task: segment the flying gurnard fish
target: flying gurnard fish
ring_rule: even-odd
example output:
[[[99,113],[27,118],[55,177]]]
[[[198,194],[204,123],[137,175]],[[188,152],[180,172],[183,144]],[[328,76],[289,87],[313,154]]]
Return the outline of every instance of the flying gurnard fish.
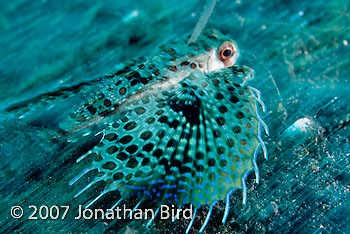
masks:
[[[245,84],[253,77],[253,70],[249,67],[235,65],[239,52],[235,42],[216,30],[210,29],[204,31],[195,42],[188,44],[183,40],[161,46],[157,57],[135,59],[125,63],[123,67],[116,72],[94,80],[39,96],[34,104],[27,103],[15,106],[7,110],[17,110],[24,119],[36,105],[45,104],[53,105],[79,93],[90,97],[78,109],[59,121],[60,129],[67,135],[85,135],[98,131],[102,136],[101,141],[85,154],[78,158],[77,162],[87,157],[94,158],[90,166],[72,179],[71,184],[90,171],[97,170],[97,176],[75,196],[78,196],[97,182],[105,182],[104,191],[87,204],[86,208],[90,206],[104,195],[112,191],[119,191],[121,199],[111,208],[116,207],[122,200],[137,196],[139,200],[138,206],[147,201],[151,201],[159,208],[161,204],[194,205],[194,214],[201,205],[209,205],[209,212],[200,230],[201,233],[208,223],[213,207],[218,200],[226,200],[223,224],[228,217],[230,193],[238,188],[243,188],[243,202],[246,202],[246,189],[245,180],[250,172],[255,172],[258,183],[259,175],[256,160],[260,147],[267,159],[266,148],[261,138],[260,131],[262,127],[268,132],[267,127],[258,114],[259,107],[265,108],[258,90]],[[188,233],[193,223],[194,216],[186,231]],[[149,226],[154,218],[149,221]]]

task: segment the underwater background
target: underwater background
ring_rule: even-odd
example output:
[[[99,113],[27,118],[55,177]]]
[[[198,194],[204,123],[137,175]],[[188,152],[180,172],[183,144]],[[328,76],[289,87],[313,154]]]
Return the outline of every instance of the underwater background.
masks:
[[[205,233],[350,233],[347,227],[350,222],[350,96],[350,4],[349,0],[313,1],[271,1],[219,0],[205,28],[215,28],[234,39],[240,49],[238,64],[252,67],[256,73],[252,85],[259,89],[267,110],[262,116],[269,128],[271,135],[262,137],[269,152],[269,160],[259,159],[260,185],[254,184],[254,175],[248,178],[247,206],[242,205],[242,194],[240,190],[232,194],[230,212],[226,224],[222,225],[221,221],[224,210],[224,203],[218,203],[214,208]],[[189,221],[181,218],[173,223],[169,220],[156,220],[148,230],[145,225],[148,221],[132,220],[120,220],[108,224],[100,220],[74,220],[75,213],[70,211],[64,220],[28,220],[31,205],[68,205],[75,209],[79,205],[96,196],[92,190],[73,200],[74,196],[89,178],[69,187],[69,181],[85,166],[77,164],[73,147],[54,144],[46,139],[51,130],[26,123],[6,110],[11,105],[63,87],[68,87],[113,72],[125,61],[137,57],[154,55],[157,47],[171,40],[184,37],[192,33],[206,1],[145,0],[141,1],[38,1],[18,0],[14,1],[0,1],[0,224],[0,233],[49,233],[53,232],[74,233],[183,233]],[[209,207],[203,206],[197,213],[192,232],[197,232],[206,216]],[[10,214],[11,207],[17,205],[22,206],[25,212],[21,219],[13,219]],[[41,121],[50,122],[50,118],[43,115]],[[111,194],[109,199],[116,199]]]

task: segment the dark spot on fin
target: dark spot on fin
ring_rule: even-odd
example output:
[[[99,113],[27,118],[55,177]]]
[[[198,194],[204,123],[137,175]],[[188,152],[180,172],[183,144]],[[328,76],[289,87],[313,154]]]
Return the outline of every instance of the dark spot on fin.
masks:
[[[186,99],[182,99],[174,98],[169,101],[169,106],[176,112],[182,112],[182,113],[186,118],[187,122],[188,122],[192,125],[198,125],[200,121],[199,119],[200,111],[200,101],[195,95],[191,96],[191,103],[187,100]]]

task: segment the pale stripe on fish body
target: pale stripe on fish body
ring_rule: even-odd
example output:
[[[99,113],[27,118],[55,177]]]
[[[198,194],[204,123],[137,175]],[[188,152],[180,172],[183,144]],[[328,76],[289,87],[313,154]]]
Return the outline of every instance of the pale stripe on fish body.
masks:
[[[124,68],[100,81],[100,90],[98,95],[87,103],[68,120],[61,125],[67,130],[73,132],[98,123],[103,123],[103,137],[100,143],[86,154],[80,157],[77,161],[94,156],[95,159],[89,167],[70,182],[73,183],[89,171],[97,169],[99,173],[92,182],[79,192],[77,196],[97,182],[105,181],[105,190],[86,206],[88,207],[105,194],[111,191],[119,191],[122,200],[136,195],[141,202],[151,200],[158,206],[164,204],[176,204],[180,206],[191,203],[196,209],[205,204],[210,205],[210,212],[200,231],[204,230],[215,202],[221,200],[226,200],[227,204],[223,219],[225,223],[228,214],[230,193],[234,189],[243,188],[244,203],[246,199],[245,179],[250,171],[255,171],[257,182],[259,177],[256,161],[258,149],[262,148],[266,157],[266,148],[260,137],[261,126],[268,128],[258,115],[258,108],[261,103],[259,91],[246,85],[246,81],[252,77],[252,70],[247,67],[234,65],[238,57],[238,49],[235,43],[216,30],[206,30],[195,43],[187,45],[185,40],[173,43],[160,47],[159,56],[151,59],[140,58],[130,62]]]

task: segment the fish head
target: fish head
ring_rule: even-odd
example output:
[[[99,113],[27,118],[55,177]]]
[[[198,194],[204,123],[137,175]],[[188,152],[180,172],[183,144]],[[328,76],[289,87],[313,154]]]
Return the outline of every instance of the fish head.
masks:
[[[169,58],[171,62],[170,65],[180,69],[179,71],[189,68],[199,70],[206,74],[218,71],[225,68],[232,67],[236,62],[239,56],[239,52],[238,47],[234,40],[220,32],[214,29],[207,29],[201,34],[195,42],[188,44],[183,41],[178,41],[175,43],[170,43],[162,47],[163,50],[173,56]]]
[[[206,44],[206,52],[196,58],[197,62],[203,62],[203,68],[202,68],[205,73],[209,73],[220,70],[224,68],[231,67],[235,64],[237,60],[239,55],[239,51],[236,43],[231,39],[215,29],[211,29],[204,32],[201,38],[200,37],[198,43]]]

